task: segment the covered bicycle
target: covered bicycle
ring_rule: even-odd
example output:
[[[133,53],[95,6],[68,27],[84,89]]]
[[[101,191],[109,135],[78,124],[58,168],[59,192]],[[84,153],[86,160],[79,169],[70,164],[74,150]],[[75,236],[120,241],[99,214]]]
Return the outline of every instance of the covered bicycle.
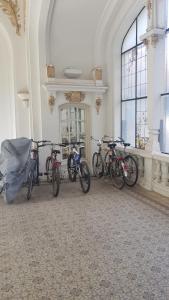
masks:
[[[33,167],[31,157],[31,152],[32,140],[25,138],[18,138],[16,139],[6,140],[2,142],[1,146],[0,163],[0,191],[3,195],[5,200],[8,204],[13,202],[17,195],[23,185],[28,184],[28,190],[30,189],[29,184],[29,180],[28,180],[30,172]]]

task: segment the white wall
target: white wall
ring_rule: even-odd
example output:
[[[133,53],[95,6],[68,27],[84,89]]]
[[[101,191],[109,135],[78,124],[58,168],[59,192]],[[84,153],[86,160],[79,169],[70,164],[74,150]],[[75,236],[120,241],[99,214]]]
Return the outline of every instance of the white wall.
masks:
[[[91,75],[90,71],[94,66],[95,63],[94,58],[94,47],[96,31],[98,24],[105,6],[108,0],[73,0],[69,1],[65,0],[56,0],[55,3],[52,15],[51,29],[50,31],[49,54],[49,59],[48,63],[53,63],[56,67],[56,77],[63,77],[63,69],[67,66],[71,66],[82,69],[83,73],[82,78],[89,78]]]
[[[0,92],[6,93],[6,97],[11,99],[9,103],[7,100],[6,105],[10,105],[10,109],[4,108],[4,103],[1,102],[2,100],[0,99],[0,114],[4,110],[3,118],[8,121],[9,117],[10,119],[10,125],[13,129],[11,135],[3,130],[3,136],[1,136],[1,140],[10,137],[22,137],[20,136],[31,137],[30,111],[30,105],[25,103],[18,97],[18,93],[24,91],[28,89],[28,70],[27,59],[26,38],[25,34],[18,36],[16,35],[15,28],[11,23],[7,15],[0,11],[0,34],[1,38],[0,55],[1,64],[0,64],[2,72],[0,72]],[[8,115],[5,115],[5,110],[8,110]],[[9,128],[9,124],[5,126]],[[11,111],[11,117],[9,114]],[[5,80],[7,83],[4,84]]]
[[[15,121],[15,113],[14,98],[13,75],[13,63],[12,50],[7,34],[4,29],[0,26],[0,145],[3,140],[7,138],[10,139],[10,138],[14,138],[16,134]]]

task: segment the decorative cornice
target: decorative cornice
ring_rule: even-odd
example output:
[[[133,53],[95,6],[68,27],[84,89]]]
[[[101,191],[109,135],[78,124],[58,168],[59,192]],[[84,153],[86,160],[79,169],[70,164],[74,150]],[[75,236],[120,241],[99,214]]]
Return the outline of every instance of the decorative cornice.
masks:
[[[107,86],[101,85],[98,86],[93,80],[89,80],[71,79],[52,79],[42,85],[49,91],[47,92],[68,92],[77,91],[88,93],[92,92],[91,93],[103,94],[107,92],[108,88]]]
[[[16,34],[19,35],[21,34],[21,22],[20,9],[17,0],[0,0],[0,9],[7,15],[10,20],[12,25],[16,28]]]
[[[85,93],[78,91],[71,91],[73,92],[69,92],[65,93],[66,100],[70,102],[71,103],[79,103],[83,101],[84,101],[85,95]]]
[[[140,40],[142,40],[146,46],[151,45],[154,47],[155,47],[157,42],[158,42],[158,40],[164,36],[165,32],[165,30],[160,28],[156,28],[152,29],[146,32],[144,35],[140,36]]]

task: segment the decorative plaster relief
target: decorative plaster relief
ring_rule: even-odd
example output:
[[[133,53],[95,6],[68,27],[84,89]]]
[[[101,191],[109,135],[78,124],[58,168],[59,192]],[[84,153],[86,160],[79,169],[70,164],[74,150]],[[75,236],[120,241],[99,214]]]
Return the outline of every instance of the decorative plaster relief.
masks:
[[[85,93],[78,91],[75,91],[71,92],[66,92],[65,94],[66,100],[70,102],[71,103],[79,103],[83,101],[84,101],[85,95]]]
[[[0,8],[8,17],[11,23],[16,29],[16,33],[17,35],[21,35],[21,31],[22,27],[24,32],[25,31],[25,27],[26,9],[26,0],[0,0]]]
[[[52,94],[51,97],[50,95],[48,99],[48,103],[50,106],[54,106],[55,102],[55,98]]]
[[[98,115],[100,110],[102,102],[102,101],[101,97],[96,97],[96,110]]]
[[[151,30],[144,34],[145,35],[140,36],[140,39],[143,41],[144,45],[148,46],[150,45],[154,47],[155,49],[157,42],[158,44],[159,39],[163,38],[165,34],[165,30],[160,28],[155,28]]]
[[[52,65],[47,65],[47,77],[50,78],[55,78],[55,67]]]

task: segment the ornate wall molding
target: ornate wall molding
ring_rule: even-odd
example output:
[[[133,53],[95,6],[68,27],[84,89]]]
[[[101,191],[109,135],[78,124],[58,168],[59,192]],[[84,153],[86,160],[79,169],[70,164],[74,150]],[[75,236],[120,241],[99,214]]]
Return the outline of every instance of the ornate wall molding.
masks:
[[[85,93],[78,91],[75,91],[71,92],[66,92],[65,94],[66,100],[70,102],[71,103],[79,103],[83,101],[84,101],[85,95]]]
[[[21,34],[21,30],[25,31],[26,10],[26,0],[0,0],[0,8],[8,17],[11,23],[15,28],[16,30],[16,34],[20,36]]]

